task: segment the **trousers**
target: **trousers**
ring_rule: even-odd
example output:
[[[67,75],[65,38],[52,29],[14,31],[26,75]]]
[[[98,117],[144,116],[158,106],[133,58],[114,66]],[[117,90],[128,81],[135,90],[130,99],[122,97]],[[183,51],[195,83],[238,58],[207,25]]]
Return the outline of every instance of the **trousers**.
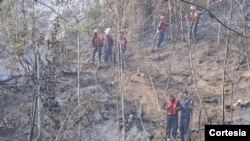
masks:
[[[108,63],[108,59],[111,58],[112,58],[112,47],[110,47],[106,46],[105,48],[104,46],[104,59],[105,63]]]
[[[190,26],[190,30],[189,37],[192,38],[193,37],[195,40],[197,36],[196,37],[197,33],[197,27],[199,20],[197,19],[196,23],[195,21],[191,21]],[[192,36],[192,35],[193,35],[194,36]]]
[[[181,141],[185,141],[185,137],[187,134],[189,126],[190,118],[182,117],[181,116],[180,123],[180,135]],[[189,141],[192,139],[189,137],[188,141]]]
[[[167,114],[167,118],[166,131],[167,137],[170,137],[171,133],[172,135],[172,136],[175,140],[176,138],[178,126],[178,115],[176,114],[169,114],[168,116]]]
[[[102,49],[99,47],[94,47],[92,56],[92,60],[94,63],[95,59],[95,55],[98,51],[98,55],[99,61],[101,61]]]
[[[160,46],[162,43],[164,39],[164,32],[159,32],[157,36],[157,47],[160,48]]]

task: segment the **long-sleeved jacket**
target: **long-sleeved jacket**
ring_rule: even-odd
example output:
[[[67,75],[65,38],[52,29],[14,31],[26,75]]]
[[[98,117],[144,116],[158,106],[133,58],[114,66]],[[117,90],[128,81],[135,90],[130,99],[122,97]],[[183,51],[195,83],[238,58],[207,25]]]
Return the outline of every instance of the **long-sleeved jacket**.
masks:
[[[192,98],[190,97],[185,98],[183,101],[180,102],[181,108],[181,118],[190,118],[191,113],[193,109],[193,106],[194,102]]]
[[[102,40],[104,48],[105,47],[112,47],[114,43],[113,44],[114,40],[113,42],[113,37],[109,34],[105,34]]]

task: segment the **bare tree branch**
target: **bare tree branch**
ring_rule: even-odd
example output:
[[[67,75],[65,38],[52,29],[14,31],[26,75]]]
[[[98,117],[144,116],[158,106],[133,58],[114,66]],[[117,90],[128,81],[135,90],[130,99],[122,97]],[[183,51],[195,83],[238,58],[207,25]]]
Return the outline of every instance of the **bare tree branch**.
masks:
[[[61,18],[66,22],[68,22],[63,16],[54,9],[48,5],[37,0],[36,1],[36,2],[47,7],[57,14],[60,18]]]

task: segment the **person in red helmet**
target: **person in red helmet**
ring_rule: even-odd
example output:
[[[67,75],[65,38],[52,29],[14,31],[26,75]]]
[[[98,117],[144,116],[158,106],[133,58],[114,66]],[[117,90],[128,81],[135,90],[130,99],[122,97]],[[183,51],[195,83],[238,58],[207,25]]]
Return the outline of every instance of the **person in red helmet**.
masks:
[[[165,19],[165,16],[161,15],[160,17],[160,21],[157,27],[157,47],[160,48],[160,46],[162,43],[164,39],[164,34],[166,30],[166,26],[167,26],[165,22],[164,23]]]
[[[91,40],[93,49],[92,59],[92,63],[96,62],[95,61],[95,54],[98,52],[99,63],[101,61],[102,49],[101,48],[102,46],[101,39],[98,34],[98,30],[96,28],[93,32],[93,36]]]

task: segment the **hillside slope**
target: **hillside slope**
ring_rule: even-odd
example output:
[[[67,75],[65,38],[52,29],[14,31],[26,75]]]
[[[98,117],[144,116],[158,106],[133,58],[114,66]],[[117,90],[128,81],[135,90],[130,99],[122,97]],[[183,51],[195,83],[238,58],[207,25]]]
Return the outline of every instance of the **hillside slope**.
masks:
[[[56,64],[50,64],[50,60],[46,60],[49,64],[42,67],[40,88],[42,103],[41,114],[41,128],[42,140],[79,140],[79,134],[78,132],[80,127],[80,138],[85,141],[101,141],[105,140],[112,141],[116,141],[121,140],[123,136],[122,131],[125,127],[125,137],[127,141],[161,141],[165,140],[165,112],[160,107],[168,94],[172,94],[179,98],[182,90],[186,87],[195,101],[195,108],[191,124],[192,135],[194,140],[204,140],[204,124],[222,124],[222,108],[223,68],[225,59],[226,39],[226,29],[222,28],[220,35],[220,41],[218,45],[217,37],[217,23],[204,14],[201,19],[198,32],[198,43],[191,42],[191,46],[189,46],[188,41],[181,41],[179,34],[176,42],[171,42],[168,27],[166,38],[161,48],[151,54],[152,41],[154,33],[143,34],[145,39],[132,42],[129,42],[127,51],[125,55],[126,66],[123,70],[116,64],[104,65],[102,60],[99,66],[91,63],[92,48],[87,44],[85,40],[80,40],[80,63],[79,84],[78,81],[78,62],[77,35],[75,31],[65,32],[59,40],[48,48],[42,45],[41,49],[45,49],[54,57]],[[37,78],[24,75],[11,81],[7,84],[2,85],[0,96],[0,129],[0,140],[11,140],[26,141],[31,131],[32,113],[37,92]],[[232,33],[230,38],[224,85],[225,101],[225,122],[228,124],[250,124],[250,96],[248,95],[250,88],[250,72],[247,67],[247,62],[245,54],[245,49],[242,43],[242,38]],[[37,112],[34,118],[33,139],[36,140],[38,135]],[[57,55],[56,49],[62,49],[59,51],[66,52],[61,56]],[[49,71],[50,68],[56,68],[54,72]],[[174,31],[177,31],[178,27],[174,26]]]

